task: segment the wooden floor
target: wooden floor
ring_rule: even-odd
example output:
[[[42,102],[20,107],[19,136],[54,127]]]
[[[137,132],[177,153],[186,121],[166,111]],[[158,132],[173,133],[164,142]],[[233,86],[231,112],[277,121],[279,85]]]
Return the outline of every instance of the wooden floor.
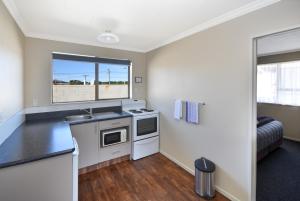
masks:
[[[199,201],[203,200],[194,191],[194,177],[162,155],[159,154],[158,154],[135,161],[127,161],[107,167],[105,167],[90,173],[80,175],[79,180],[79,200],[82,201],[192,201],[196,200]],[[219,201],[228,201],[225,197],[218,193],[217,194],[214,200]]]

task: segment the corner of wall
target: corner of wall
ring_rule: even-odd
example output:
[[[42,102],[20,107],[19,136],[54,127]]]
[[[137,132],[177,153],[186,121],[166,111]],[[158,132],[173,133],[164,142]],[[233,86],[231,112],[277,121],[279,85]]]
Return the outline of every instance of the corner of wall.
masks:
[[[0,83],[2,87],[1,90],[3,97],[0,102],[0,109],[2,114],[2,118],[0,122],[0,145],[11,135],[16,128],[20,126],[24,120],[24,115],[23,111],[24,107],[24,77],[25,55],[25,36],[24,34],[9,11],[4,3],[0,1],[0,23],[6,28],[1,31],[5,34],[1,34],[1,39],[4,43],[2,50],[0,54],[1,62],[3,66],[5,74],[1,75]],[[8,85],[12,80],[16,80],[13,85]]]
[[[191,169],[182,163],[166,152],[162,150],[160,150],[160,153],[170,160],[172,161],[179,166],[189,173],[194,176],[195,175],[194,170]],[[219,186],[214,186],[216,187],[216,191],[217,191],[224,196],[229,199],[233,201],[240,201],[240,200],[230,193],[225,190]]]

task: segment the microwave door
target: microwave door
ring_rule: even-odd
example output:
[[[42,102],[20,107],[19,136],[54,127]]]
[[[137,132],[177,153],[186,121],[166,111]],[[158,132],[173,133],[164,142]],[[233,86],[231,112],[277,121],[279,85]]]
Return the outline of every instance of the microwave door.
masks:
[[[106,131],[102,131],[101,134],[102,138],[101,139],[101,146],[103,147],[112,145],[126,142],[127,140],[127,130],[126,128],[123,128],[119,129]]]
[[[111,133],[103,135],[103,146],[108,146],[113,144],[120,143],[121,141],[121,133],[119,132],[113,132],[115,133]]]

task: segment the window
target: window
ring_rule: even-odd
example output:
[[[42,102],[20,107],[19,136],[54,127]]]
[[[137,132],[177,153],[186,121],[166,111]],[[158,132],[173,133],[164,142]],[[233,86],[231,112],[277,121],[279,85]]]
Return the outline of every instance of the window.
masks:
[[[258,65],[257,72],[258,70],[257,77],[257,102],[269,103],[282,104],[300,106],[300,60],[298,61],[294,61],[277,63],[267,64]]]
[[[52,69],[53,73],[52,90],[52,102],[55,103],[98,100],[109,99],[114,99],[129,98],[130,90],[130,68],[131,62],[128,60],[121,60],[79,56],[74,55],[58,54],[53,54]]]
[[[99,98],[102,99],[124,98],[127,98],[129,93],[128,83],[129,81],[129,66],[125,65],[111,64],[100,63],[99,66]]]

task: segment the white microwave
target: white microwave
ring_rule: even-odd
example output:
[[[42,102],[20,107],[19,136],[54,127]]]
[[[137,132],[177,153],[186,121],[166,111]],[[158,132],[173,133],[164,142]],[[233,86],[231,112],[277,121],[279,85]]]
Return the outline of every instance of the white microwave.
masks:
[[[104,131],[101,131],[101,147],[104,147],[113,145],[122,143],[127,142],[127,129],[125,128],[119,128],[117,129],[108,130]]]

